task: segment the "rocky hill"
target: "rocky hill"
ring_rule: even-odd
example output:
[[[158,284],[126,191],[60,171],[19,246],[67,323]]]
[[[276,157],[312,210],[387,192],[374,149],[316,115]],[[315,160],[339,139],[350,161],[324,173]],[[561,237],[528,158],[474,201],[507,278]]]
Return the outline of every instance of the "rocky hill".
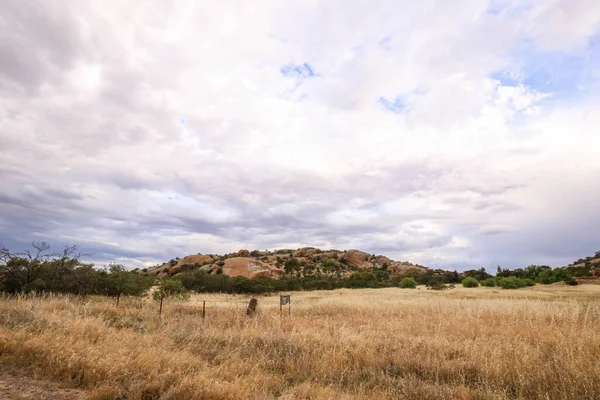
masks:
[[[600,251],[596,252],[595,256],[590,256],[585,258],[581,258],[577,260],[571,264],[568,265],[567,268],[571,267],[575,268],[579,268],[587,266],[596,267],[600,267]]]
[[[382,255],[369,254],[358,250],[323,250],[311,247],[306,247],[299,249],[283,249],[271,251],[259,251],[239,250],[238,252],[224,255],[208,254],[197,254],[174,259],[160,265],[142,270],[143,273],[155,275],[160,278],[170,277],[188,271],[202,271],[208,274],[225,274],[232,277],[242,276],[251,279],[263,277],[270,278],[278,278],[284,276],[304,276],[317,274],[343,277],[348,276],[355,271],[373,269],[386,269],[391,274],[405,271],[412,268],[419,272],[426,272],[426,267],[408,262],[399,262]]]
[[[581,258],[575,261],[564,268],[575,277],[576,277],[579,283],[600,283],[600,251],[597,251],[594,256],[589,256],[585,258]]]

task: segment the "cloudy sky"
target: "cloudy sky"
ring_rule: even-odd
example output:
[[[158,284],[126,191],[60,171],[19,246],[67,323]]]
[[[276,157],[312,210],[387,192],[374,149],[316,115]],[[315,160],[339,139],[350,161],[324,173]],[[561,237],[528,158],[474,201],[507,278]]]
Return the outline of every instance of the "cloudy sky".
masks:
[[[600,249],[600,0],[527,0],[315,1],[285,2],[269,0],[243,1],[125,0],[113,1],[3,0],[0,6],[0,243],[17,250],[34,240],[46,240],[54,245],[77,244],[98,264],[116,260],[132,267],[190,254],[306,246],[362,250],[440,268],[521,267],[534,263],[560,266]]]

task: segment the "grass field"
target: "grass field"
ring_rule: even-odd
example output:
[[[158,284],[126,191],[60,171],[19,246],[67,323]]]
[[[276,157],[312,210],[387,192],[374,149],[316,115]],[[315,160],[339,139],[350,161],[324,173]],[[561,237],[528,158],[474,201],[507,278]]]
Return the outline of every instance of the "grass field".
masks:
[[[118,309],[113,299],[50,296],[45,298],[0,299],[0,358],[3,368],[19,371],[28,376],[65,383],[84,390],[90,399],[405,399],[600,399],[600,285],[539,286],[513,291],[485,288],[438,291],[400,289],[348,290],[292,293],[291,316],[279,316],[278,296],[260,297],[257,316],[247,317],[244,311],[248,296],[216,295],[196,295],[186,302],[165,301],[162,319],[157,316],[158,305],[150,299],[122,298]],[[206,320],[201,319],[202,300],[208,300]]]

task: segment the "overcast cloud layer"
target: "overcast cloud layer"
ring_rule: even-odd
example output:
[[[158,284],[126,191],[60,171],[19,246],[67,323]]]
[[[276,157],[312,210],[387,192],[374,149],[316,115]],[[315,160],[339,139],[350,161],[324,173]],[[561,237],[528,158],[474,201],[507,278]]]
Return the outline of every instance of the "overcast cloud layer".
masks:
[[[33,240],[46,240],[56,246],[77,243],[97,262],[120,261],[132,267],[190,254],[287,247],[353,248],[441,268],[523,267],[534,262],[560,266],[600,249],[600,0],[482,1],[476,0],[368,1],[204,1],[148,0],[93,1],[3,0],[0,9],[0,242],[17,250]]]

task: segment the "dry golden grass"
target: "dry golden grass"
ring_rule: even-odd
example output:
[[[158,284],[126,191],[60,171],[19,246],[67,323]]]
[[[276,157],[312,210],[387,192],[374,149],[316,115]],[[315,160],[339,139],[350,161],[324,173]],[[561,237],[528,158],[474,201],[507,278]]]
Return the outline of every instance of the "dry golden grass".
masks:
[[[44,298],[0,299],[0,359],[3,365],[36,376],[67,382],[86,388],[91,399],[401,399],[600,399],[600,285],[573,287],[544,286],[511,291],[491,288],[457,289],[440,292],[392,289],[292,293],[292,317],[279,315],[278,297],[259,297],[259,314],[249,319],[243,312],[248,296],[198,295],[186,302],[165,302],[163,319],[157,317],[157,305],[149,299],[122,299],[119,309],[108,299],[52,296]],[[206,321],[200,319],[201,299],[208,300]]]

